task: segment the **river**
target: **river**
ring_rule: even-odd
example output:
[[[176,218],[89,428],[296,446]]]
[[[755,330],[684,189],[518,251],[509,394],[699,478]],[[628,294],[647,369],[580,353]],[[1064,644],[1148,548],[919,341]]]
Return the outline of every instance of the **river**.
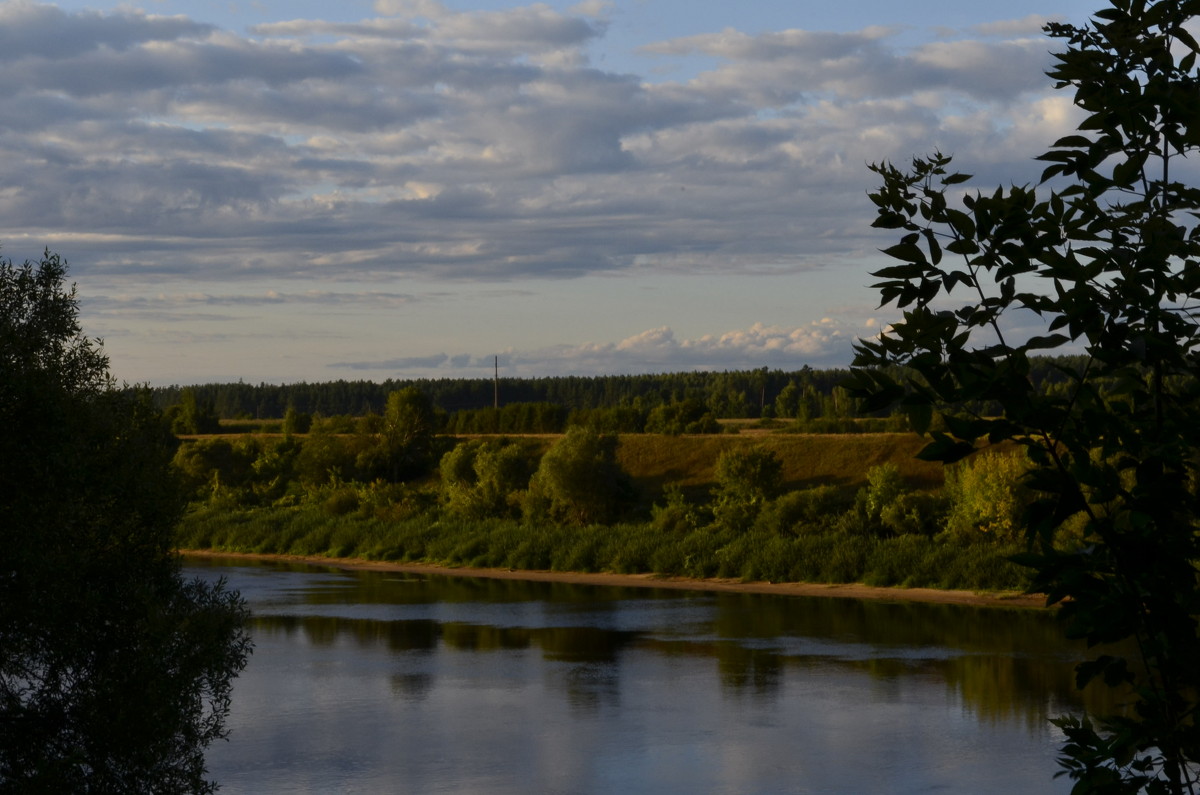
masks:
[[[209,750],[209,769],[225,793],[738,793],[1066,793],[1070,782],[1053,778],[1059,734],[1046,718],[1081,706],[1072,688],[1072,663],[1079,650],[1065,645],[1051,616],[1041,611],[746,594],[587,586],[339,569],[277,563],[197,559],[188,561],[188,575],[226,579],[250,604],[255,653],[235,686],[230,740]]]

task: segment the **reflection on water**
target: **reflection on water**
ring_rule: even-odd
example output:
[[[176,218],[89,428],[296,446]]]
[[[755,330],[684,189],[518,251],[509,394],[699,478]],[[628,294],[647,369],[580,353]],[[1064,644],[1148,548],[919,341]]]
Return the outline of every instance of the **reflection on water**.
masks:
[[[231,741],[210,753],[210,770],[228,792],[803,792],[1067,792],[1067,782],[1052,780],[1058,736],[1045,718],[1081,706],[1071,670],[1079,650],[1066,644],[1050,616],[1039,611],[559,584],[336,570],[293,565],[194,560],[190,571],[204,577],[226,576],[251,604],[256,653],[236,687]]]

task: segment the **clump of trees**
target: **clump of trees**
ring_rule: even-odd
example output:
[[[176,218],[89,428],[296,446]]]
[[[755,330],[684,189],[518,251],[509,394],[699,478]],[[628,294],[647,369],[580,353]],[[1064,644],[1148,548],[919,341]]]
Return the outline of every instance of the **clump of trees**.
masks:
[[[874,226],[898,231],[901,239],[884,251],[896,262],[876,273],[881,300],[905,311],[886,335],[861,343],[853,386],[869,410],[899,405],[922,432],[941,418],[925,457],[951,462],[973,451],[981,441],[1009,440],[1026,448],[1030,467],[1022,483],[1034,496],[1022,520],[1035,587],[1061,606],[1068,632],[1095,645],[1128,642],[1134,655],[1103,653],[1077,668],[1080,686],[1096,680],[1135,694],[1127,714],[1056,720],[1067,738],[1060,761],[1080,792],[1186,793],[1200,789],[1200,734],[1195,725],[1200,696],[1200,588],[1196,577],[1200,553],[1200,425],[1194,416],[1200,399],[1200,189],[1181,180],[1200,147],[1199,45],[1192,33],[1200,8],[1196,0],[1114,0],[1085,26],[1050,23],[1045,32],[1066,44],[1049,74],[1057,86],[1074,90],[1074,104],[1087,114],[1077,133],[1060,139],[1038,158],[1046,164],[1041,184],[964,193],[969,175],[953,172],[949,156],[915,158],[909,168],[874,165],[883,185],[870,196],[879,210]],[[1083,351],[1078,367],[1059,367],[1060,385],[1052,391],[1035,389],[1030,374],[1035,352]],[[1019,335],[1010,320],[1044,319],[1043,334]],[[1082,543],[1065,546],[1059,539],[1069,529]]]
[[[205,779],[204,750],[224,735],[232,680],[244,666],[250,649],[242,601],[222,586],[183,580],[171,537],[185,502],[169,466],[177,441],[146,393],[116,388],[101,347],[81,332],[75,289],[64,286],[66,264],[48,251],[38,263],[0,261],[0,461],[4,466],[0,494],[0,789],[16,792],[209,792],[216,786]]]
[[[703,403],[695,399],[685,399],[658,406],[648,413],[644,427],[646,432],[672,435],[720,433],[721,428],[713,412]]]
[[[720,455],[714,469],[716,484],[712,497],[711,509],[715,522],[730,529],[743,530],[751,526],[764,508],[778,495],[782,485],[782,461],[771,451],[752,449],[730,449]]]
[[[198,397],[196,389],[189,386],[181,391],[179,403],[169,407],[163,413],[173,433],[185,435],[212,434],[220,432],[220,420],[211,401]]]
[[[617,437],[599,434],[587,428],[573,428],[543,456],[529,484],[529,492],[526,498],[526,512],[531,516],[579,525],[611,522],[625,513],[634,501],[634,493],[629,476],[616,460]]]
[[[484,519],[490,517],[516,518],[520,516],[522,503],[533,471],[529,456],[519,445],[502,441],[465,441],[443,456],[439,465],[442,497],[448,513],[472,519]]]

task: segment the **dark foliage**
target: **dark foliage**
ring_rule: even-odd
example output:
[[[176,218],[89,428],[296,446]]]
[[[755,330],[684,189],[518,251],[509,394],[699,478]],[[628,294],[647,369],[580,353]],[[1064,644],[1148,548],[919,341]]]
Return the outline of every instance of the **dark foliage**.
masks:
[[[1058,722],[1068,738],[1061,762],[1080,792],[1194,793],[1199,787],[1200,736],[1195,719],[1200,689],[1200,597],[1196,565],[1200,555],[1200,501],[1197,494],[1200,387],[1200,227],[1200,189],[1179,181],[1184,159],[1200,150],[1200,47],[1190,32],[1200,12],[1198,0],[1115,0],[1085,27],[1051,23],[1046,33],[1067,43],[1050,75],[1087,115],[1077,135],[1066,136],[1039,158],[1048,164],[1041,187],[1016,186],[954,199],[969,176],[950,172],[948,156],[918,158],[907,172],[886,164],[873,167],[884,183],[871,197],[879,209],[875,226],[900,231],[900,241],[884,251],[897,262],[875,274],[883,301],[906,310],[889,334],[860,346],[854,385],[870,410],[898,402],[922,431],[939,415],[943,425],[923,456],[949,462],[970,454],[981,440],[1011,440],[1026,447],[1031,462],[1026,484],[1035,495],[1026,520],[1036,587],[1060,604],[1070,632],[1094,645],[1132,641],[1137,659],[1104,654],[1078,668],[1079,684],[1099,680],[1135,693],[1130,713],[1087,720],[1068,717]],[[1034,351],[1083,350],[1072,366],[1059,366],[1055,389],[1038,389],[1031,377]],[[1013,318],[1041,317],[1045,332],[1024,340],[1011,329]],[[1053,542],[1067,522],[1083,526],[1083,543],[1063,548]],[[956,290],[971,297],[956,309],[947,297]]]
[[[238,596],[217,585],[184,581],[170,539],[184,502],[168,468],[176,441],[147,396],[114,389],[101,348],[80,333],[74,289],[64,289],[65,266],[49,252],[38,265],[0,261],[0,519],[0,792],[197,792],[213,788],[205,779],[203,749],[224,734],[231,680],[244,665],[250,646],[242,628],[244,609]]]

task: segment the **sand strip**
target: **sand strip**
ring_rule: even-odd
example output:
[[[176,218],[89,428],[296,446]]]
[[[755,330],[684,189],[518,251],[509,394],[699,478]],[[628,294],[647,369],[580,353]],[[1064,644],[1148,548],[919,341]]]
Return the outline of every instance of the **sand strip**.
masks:
[[[593,585],[674,589],[862,599],[883,601],[1033,608],[1045,608],[1045,596],[1015,592],[985,593],[924,588],[896,588],[849,584],[748,582],[732,579],[694,579],[647,574],[623,574],[517,570],[438,566],[433,564],[387,562],[337,558],[216,552],[204,550],[179,550],[186,557],[250,559],[294,562],[352,570],[360,569],[455,576]]]

